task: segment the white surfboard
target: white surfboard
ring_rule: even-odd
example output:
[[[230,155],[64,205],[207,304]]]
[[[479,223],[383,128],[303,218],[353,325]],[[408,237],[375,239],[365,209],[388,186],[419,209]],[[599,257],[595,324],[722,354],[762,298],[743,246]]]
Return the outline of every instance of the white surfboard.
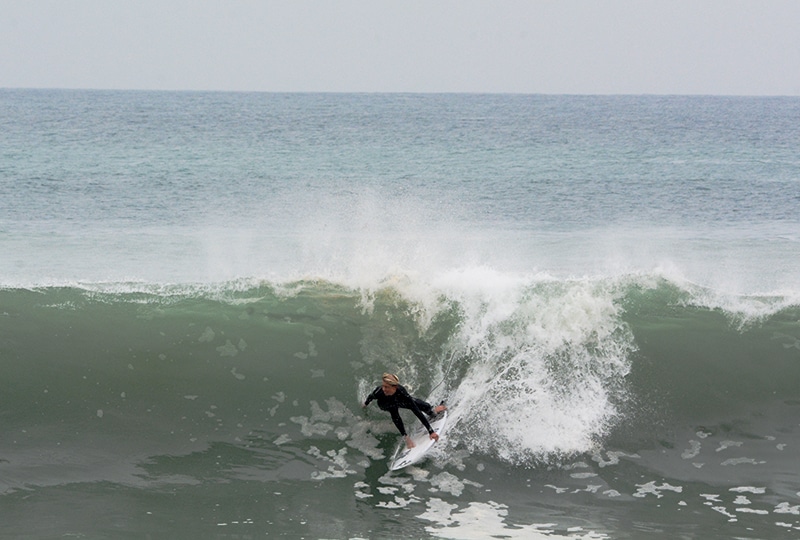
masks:
[[[398,470],[422,460],[435,443],[436,441],[432,440],[426,429],[417,419],[414,429],[410,431],[409,435],[415,444],[415,448],[407,449],[405,439],[401,439],[390,464],[389,468],[392,472]],[[447,412],[446,410],[433,417],[429,422],[431,427],[440,437],[444,434],[447,422]]]

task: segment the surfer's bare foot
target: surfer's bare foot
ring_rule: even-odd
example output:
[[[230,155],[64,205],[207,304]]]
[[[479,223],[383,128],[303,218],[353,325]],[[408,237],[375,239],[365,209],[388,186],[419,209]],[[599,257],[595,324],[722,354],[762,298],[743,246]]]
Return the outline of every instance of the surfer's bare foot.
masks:
[[[436,415],[444,411],[445,410],[447,410],[447,407],[445,405],[441,404],[435,407],[434,407],[433,411],[434,415]]]
[[[409,437],[407,436],[405,437],[407,448],[410,449],[414,448],[416,446],[412,439]]]

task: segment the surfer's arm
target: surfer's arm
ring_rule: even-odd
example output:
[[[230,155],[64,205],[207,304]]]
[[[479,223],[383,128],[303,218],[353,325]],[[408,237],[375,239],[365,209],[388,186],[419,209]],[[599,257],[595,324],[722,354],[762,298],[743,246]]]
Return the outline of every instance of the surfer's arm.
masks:
[[[414,407],[416,408],[412,409],[417,417],[427,430],[429,434],[431,439],[438,440],[438,435],[432,428],[430,424],[425,416],[419,409],[420,408]]]
[[[405,389],[403,389],[404,394],[402,397],[407,403],[407,408],[409,408],[420,421],[434,440],[438,439],[438,434],[435,438],[436,433],[432,428],[428,420],[422,412],[418,406],[415,401]]]
[[[430,439],[434,440],[438,442],[439,436],[432,428],[430,424],[425,416],[419,409],[415,404],[412,410],[426,428],[429,434]]]
[[[392,420],[402,436],[407,437],[406,430],[405,432],[404,424],[397,408],[391,408],[390,412]]]
[[[380,391],[380,387],[377,387],[366,399],[364,403],[363,402],[363,407],[364,407],[368,406],[371,401],[377,398],[377,393],[379,389]]]

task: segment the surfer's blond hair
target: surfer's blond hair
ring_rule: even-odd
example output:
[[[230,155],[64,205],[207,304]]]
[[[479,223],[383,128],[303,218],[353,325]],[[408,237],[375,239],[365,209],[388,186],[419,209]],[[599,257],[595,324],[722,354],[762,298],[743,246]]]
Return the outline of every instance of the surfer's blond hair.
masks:
[[[382,380],[383,382],[392,386],[398,386],[399,384],[399,378],[394,374],[388,373],[384,373],[382,376]]]

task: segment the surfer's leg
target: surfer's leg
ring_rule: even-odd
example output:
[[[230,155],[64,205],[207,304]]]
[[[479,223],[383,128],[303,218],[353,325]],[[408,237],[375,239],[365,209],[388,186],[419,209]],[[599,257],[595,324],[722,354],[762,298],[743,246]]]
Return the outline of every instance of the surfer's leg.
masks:
[[[434,414],[434,410],[431,404],[430,404],[425,401],[418,398],[412,398],[417,406],[420,410],[420,411],[429,416],[431,416]]]
[[[435,416],[448,408],[444,404],[443,400],[438,406],[434,407],[429,403],[425,401],[418,398],[412,398],[419,409],[425,414],[430,417]]]
[[[416,404],[421,411],[426,414],[430,417],[434,417],[443,411],[448,408],[444,405],[444,400],[438,406],[434,407],[430,404],[424,401],[417,398],[414,398]]]

